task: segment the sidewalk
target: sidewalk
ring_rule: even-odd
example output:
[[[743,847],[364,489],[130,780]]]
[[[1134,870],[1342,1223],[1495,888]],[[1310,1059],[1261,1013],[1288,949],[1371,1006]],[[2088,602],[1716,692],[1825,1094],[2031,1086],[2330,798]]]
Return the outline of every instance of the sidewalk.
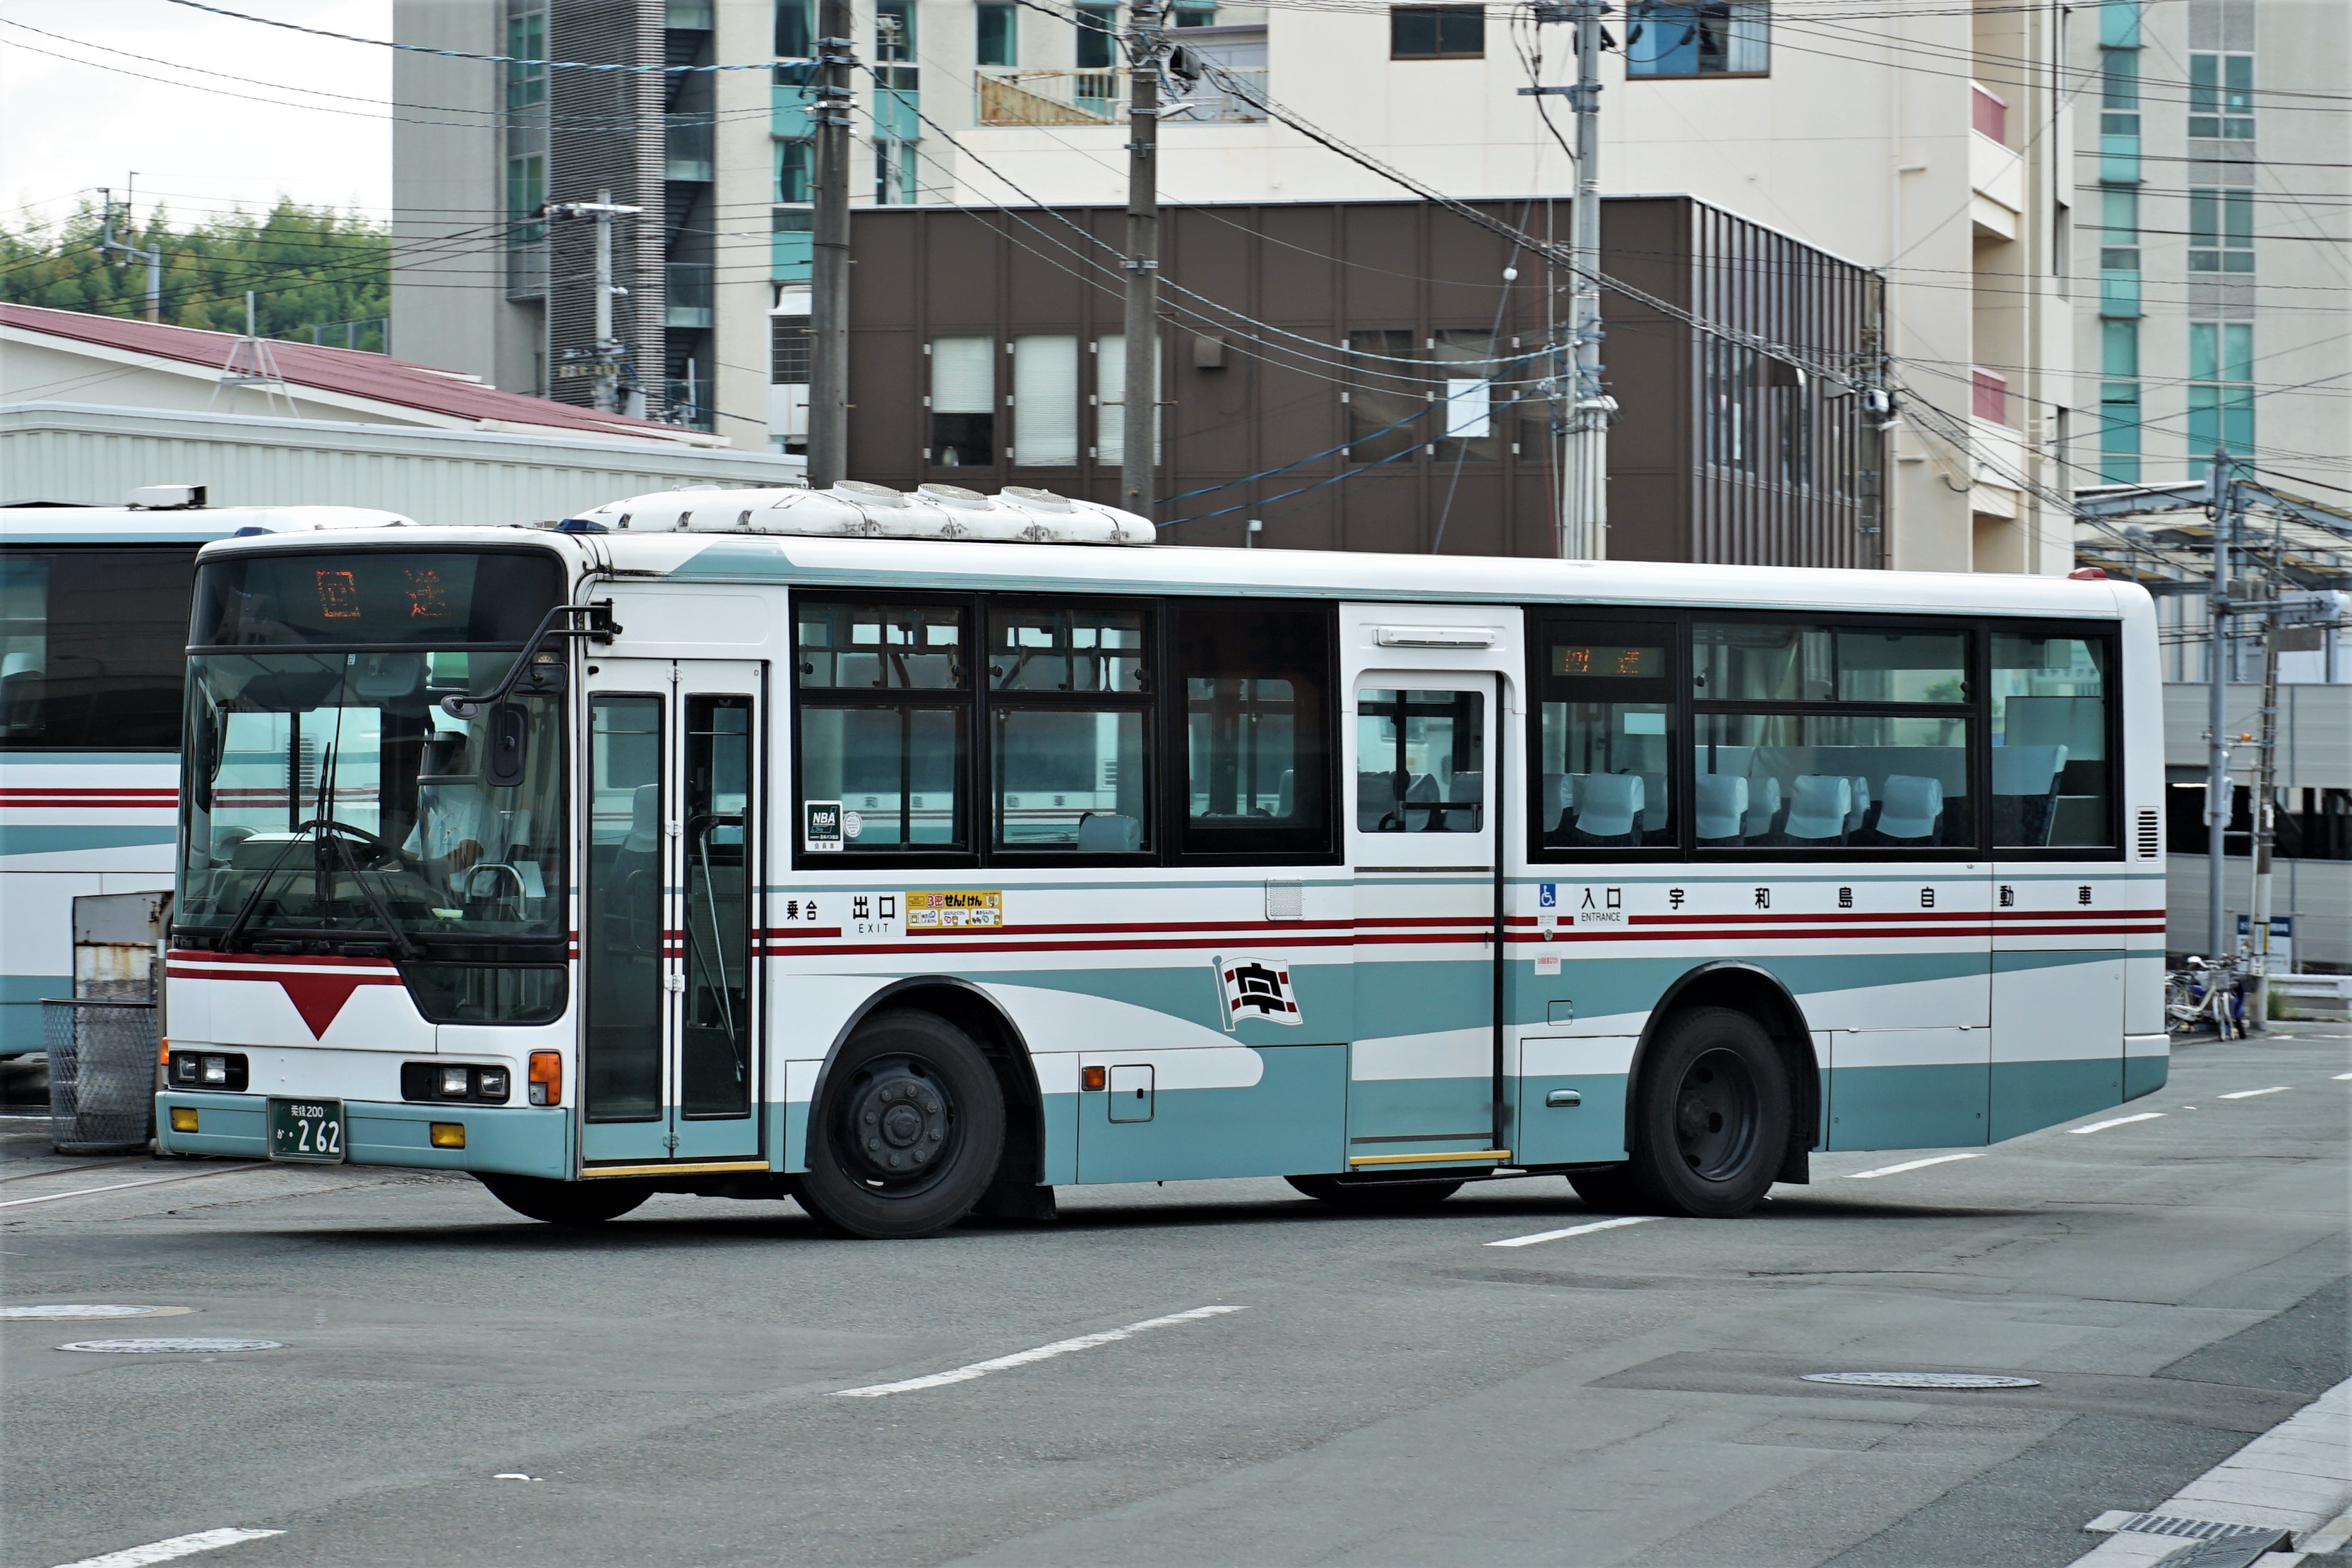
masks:
[[[2155,1564],[2202,1541],[2257,1531],[2291,1531],[2299,1552],[2260,1557],[2263,1568],[2284,1568],[2304,1561],[2304,1552],[2339,1552],[2352,1533],[2352,1380],[2337,1385],[2146,1514],[2113,1510],[2086,1525],[2087,1530],[2111,1532],[2109,1539],[2076,1561],[2076,1568],[2129,1568]]]

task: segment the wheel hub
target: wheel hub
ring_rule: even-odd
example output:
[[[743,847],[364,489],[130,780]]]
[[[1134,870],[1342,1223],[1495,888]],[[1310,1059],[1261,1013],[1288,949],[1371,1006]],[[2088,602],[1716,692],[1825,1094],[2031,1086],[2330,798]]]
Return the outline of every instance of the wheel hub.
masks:
[[[950,1144],[953,1129],[952,1107],[938,1083],[909,1061],[878,1064],[856,1088],[846,1107],[850,1151],[869,1177],[885,1181],[920,1175],[935,1166]]]
[[[1675,1099],[1674,1127],[1680,1157],[1694,1173],[1706,1179],[1725,1179],[1738,1170],[1750,1153],[1760,1112],[1759,1095],[1744,1062],[1731,1051],[1717,1050],[1701,1054],[1685,1071]]]

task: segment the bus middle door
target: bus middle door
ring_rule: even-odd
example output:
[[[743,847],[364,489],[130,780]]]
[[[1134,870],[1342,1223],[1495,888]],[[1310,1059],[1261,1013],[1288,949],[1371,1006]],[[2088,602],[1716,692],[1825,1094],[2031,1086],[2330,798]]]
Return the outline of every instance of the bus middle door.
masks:
[[[763,666],[751,662],[598,658],[588,679],[583,925],[583,1174],[651,1174],[667,1168],[761,1168],[759,931]]]
[[[1356,885],[1355,986],[1359,1039],[1351,1045],[1348,1107],[1349,1167],[1360,1174],[1501,1162],[1496,1017],[1498,815],[1504,672],[1518,655],[1517,634],[1496,612],[1484,608],[1347,607],[1341,616],[1351,714],[1343,750],[1349,795],[1348,841]]]

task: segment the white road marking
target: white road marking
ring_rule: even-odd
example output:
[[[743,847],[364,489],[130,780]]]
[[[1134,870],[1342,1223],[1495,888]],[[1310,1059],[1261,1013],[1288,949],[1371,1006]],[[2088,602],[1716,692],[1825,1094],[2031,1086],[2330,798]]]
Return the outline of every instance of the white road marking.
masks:
[[[2335,1074],[2332,1081],[2352,1081],[2352,1072]]]
[[[2289,1091],[2287,1086],[2273,1086],[2267,1088],[2225,1093],[2218,1097],[2223,1100],[2240,1100]]]
[[[1149,1331],[1247,1310],[1236,1305],[1213,1305],[1137,1322],[1120,1328],[1061,1341],[936,1374],[891,1383],[835,1391],[835,1396],[876,1397],[931,1388],[978,1379],[992,1373],[1026,1365],[1072,1353],[1121,1341]]]
[[[2071,1133],[2078,1135],[2095,1133],[2110,1128],[2162,1118],[2166,1113],[2150,1112],[2106,1120],[2071,1129]]]
[[[1488,1247],[1520,1248],[1568,1238],[1649,1222],[1657,1216],[1633,1216],[1614,1218],[1485,1243]]]
[[[1847,1179],[1871,1179],[1904,1173],[1943,1164],[1982,1157],[1979,1154],[1971,1152],[1936,1156],[1858,1173],[1849,1173]]]
[[[266,1529],[226,1528],[189,1534],[65,1564],[59,1568],[140,1568],[249,1541],[279,1535],[285,1531]]]
[[[163,1176],[38,1197],[0,1201],[0,1207],[25,1206],[150,1186],[238,1173],[262,1168],[268,1163],[265,1161],[176,1176]]]

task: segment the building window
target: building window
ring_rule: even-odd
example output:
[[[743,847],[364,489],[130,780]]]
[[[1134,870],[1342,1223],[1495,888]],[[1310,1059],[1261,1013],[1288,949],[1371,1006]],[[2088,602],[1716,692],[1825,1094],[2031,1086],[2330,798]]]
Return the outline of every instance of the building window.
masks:
[[[977,63],[982,66],[1013,67],[1018,64],[1017,8],[1013,5],[982,4],[977,6]]]
[[[2234,458],[2251,455],[2254,444],[2254,397],[2251,323],[2194,322],[2189,324],[2189,443],[2191,477],[2203,477],[2216,447],[2226,449]]]
[[[1702,417],[1706,458],[1720,468],[1752,472],[1758,464],[1754,435],[1755,413],[1751,394],[1758,382],[1756,352],[1746,347],[1709,334],[1700,347],[1703,363]]]
[[[2255,135],[2252,95],[2253,89],[2253,57],[2247,54],[2194,53],[2190,55],[2190,111],[2188,134],[2192,138],[2250,140]]]
[[[778,58],[804,59],[814,57],[814,32],[811,0],[777,0],[774,26],[774,53]]]
[[[1177,0],[1173,12],[1175,26],[1181,28],[1214,26],[1216,17],[1216,6],[1213,0]]]
[[[1347,393],[1349,419],[1349,461],[1362,464],[1380,464],[1408,457],[1424,443],[1423,417],[1431,409],[1429,388],[1408,366],[1394,361],[1416,358],[1419,344],[1412,331],[1393,329],[1352,332],[1345,340],[1351,355],[1349,383]]]
[[[1108,334],[1096,340],[1097,425],[1096,460],[1103,465],[1118,465],[1124,463],[1125,413],[1126,341],[1123,334]],[[1159,417],[1155,409],[1153,460],[1156,465],[1160,457],[1161,434]],[[1162,361],[1159,344],[1155,339],[1154,386],[1159,385]]]
[[[884,63],[907,63],[915,59],[916,43],[912,0],[879,0],[876,12],[876,59]]]
[[[2138,484],[2141,478],[2139,386],[2137,382],[2105,382],[2101,387],[2100,482],[2105,484]]]
[[[1971,370],[1971,412],[1975,417],[1999,424],[2007,424],[2007,379],[1997,372],[1979,367]]]
[[[536,216],[545,203],[545,155],[531,154],[509,158],[507,168],[507,203],[509,225],[509,243],[517,246],[539,242],[546,238],[547,227],[544,220]]]
[[[1110,5],[1081,5],[1076,11],[1076,67],[1081,70],[1108,69],[1114,65],[1117,22],[1117,7]]]
[[[1484,57],[1484,7],[1465,5],[1399,5],[1390,8],[1392,59],[1469,59]]]
[[[1677,77],[1717,74],[1758,75],[1769,71],[1769,0],[1638,0],[1628,7],[1626,68],[1629,77]]]
[[[2101,188],[2099,266],[2101,277],[2101,315],[2105,318],[2132,319],[2141,315],[2139,232],[2137,188],[2127,185],[2107,185]]]
[[[772,316],[772,385],[806,385],[811,382],[814,334],[807,315],[793,316]]]
[[[1445,367],[1439,391],[1444,408],[1428,434],[1434,440],[1433,456],[1443,463],[1465,459],[1480,462],[1499,461],[1503,420],[1497,417],[1509,401],[1511,390],[1498,386],[1497,344],[1487,332],[1478,329],[1444,329],[1434,333],[1431,356]]]
[[[812,141],[803,139],[777,139],[775,142],[776,184],[775,202],[782,204],[804,204],[812,201],[811,174],[813,164]]]
[[[2189,193],[2190,232],[2188,268],[2192,272],[2223,272],[2244,273],[2254,271],[2252,190],[2241,189],[2191,189]]]
[[[1078,340],[1075,335],[1040,334],[1016,337],[1013,344],[1013,441],[1007,450],[1010,462],[1024,467],[1075,465],[1077,460],[1078,423]]]
[[[984,336],[958,336],[935,339],[930,345],[930,463],[944,466],[992,466],[996,461],[994,364],[996,357],[995,339]]]
[[[536,12],[508,18],[507,106],[510,110],[545,103],[547,95],[546,13]]]

